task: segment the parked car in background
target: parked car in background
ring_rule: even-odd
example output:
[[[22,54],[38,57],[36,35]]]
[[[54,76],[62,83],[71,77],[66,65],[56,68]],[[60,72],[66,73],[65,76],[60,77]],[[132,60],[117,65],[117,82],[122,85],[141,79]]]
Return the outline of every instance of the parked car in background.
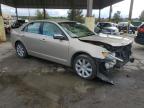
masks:
[[[118,26],[119,32],[124,32],[125,34],[128,30],[128,22],[122,22],[118,23]],[[137,27],[133,26],[135,25],[130,24],[129,31],[129,33],[131,33],[135,34],[135,32],[137,29]]]
[[[94,32],[95,31],[97,33],[101,33],[115,35],[119,35],[120,34],[118,28],[117,29],[116,24],[109,22],[98,22],[96,25]]]
[[[12,25],[13,30],[14,28],[18,28],[24,24],[28,22],[28,20],[22,20],[18,19],[20,20],[16,20]]]
[[[142,23],[141,21],[132,21],[131,24],[135,26],[136,30]]]
[[[73,67],[74,71],[81,77],[85,79],[92,79],[96,77],[96,76],[104,80],[104,78],[107,82],[109,78],[106,77],[105,74],[114,68],[119,68],[123,66],[128,62],[133,61],[131,49],[132,47],[132,41],[128,39],[121,37],[112,36],[103,34],[97,34],[91,31],[85,26],[79,23],[71,21],[53,21],[44,20],[40,21],[33,21],[28,23],[17,29],[13,29],[11,34],[11,38],[12,44],[16,50],[17,55],[21,58],[25,58],[29,55],[31,55],[48,60],[65,65],[71,67]]]
[[[138,32],[136,37],[135,38],[135,42],[139,44],[144,45],[144,22],[142,25],[138,27]]]

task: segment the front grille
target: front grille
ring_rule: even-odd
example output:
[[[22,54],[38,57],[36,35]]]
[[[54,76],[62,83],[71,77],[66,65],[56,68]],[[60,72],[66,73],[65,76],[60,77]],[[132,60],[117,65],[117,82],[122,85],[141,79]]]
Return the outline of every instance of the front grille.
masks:
[[[125,62],[121,62],[117,61],[116,67],[119,68],[126,64],[128,62],[129,62],[131,54],[133,53],[131,51],[132,45],[130,44],[126,46],[117,47],[117,50],[115,50],[116,56],[117,57],[123,60]]]
[[[130,45],[116,47],[109,46],[105,46],[106,49],[112,52],[116,53],[116,57],[117,57],[123,60],[124,62],[117,61],[117,63],[115,67],[119,68],[126,64],[128,61],[129,63],[130,57],[132,54],[131,50],[132,48],[132,44],[128,44]]]
[[[132,46],[130,43],[129,45],[125,46],[118,47],[116,51],[115,49],[116,57],[123,59],[125,62],[125,60],[129,60],[131,54],[132,54],[131,50]]]
[[[116,53],[116,57],[123,59],[124,61],[128,61],[130,59],[130,55],[133,53],[131,51],[132,45],[130,44],[126,46],[122,46],[118,48],[117,49],[115,52]]]

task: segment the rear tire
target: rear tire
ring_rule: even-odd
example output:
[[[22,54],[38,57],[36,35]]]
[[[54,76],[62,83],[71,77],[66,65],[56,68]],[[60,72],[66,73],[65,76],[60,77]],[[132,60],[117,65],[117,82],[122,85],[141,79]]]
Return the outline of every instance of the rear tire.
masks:
[[[29,56],[28,55],[27,51],[25,47],[21,42],[17,42],[15,47],[17,56],[21,58],[25,58]]]
[[[95,78],[96,76],[96,71],[97,69],[96,64],[93,58],[87,55],[83,54],[78,56],[74,59],[73,66],[74,71],[78,74],[77,75],[84,79],[91,80]]]

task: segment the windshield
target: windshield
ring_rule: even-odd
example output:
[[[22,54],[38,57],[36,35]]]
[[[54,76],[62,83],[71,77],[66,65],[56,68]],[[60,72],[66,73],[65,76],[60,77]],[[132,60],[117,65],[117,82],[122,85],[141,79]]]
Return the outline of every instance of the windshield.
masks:
[[[94,35],[96,34],[91,31],[86,27],[79,23],[75,22],[62,22],[60,23],[59,23],[66,32],[73,38],[78,38],[90,36]]]
[[[113,25],[109,23],[101,23],[100,25],[103,27],[112,27]]]

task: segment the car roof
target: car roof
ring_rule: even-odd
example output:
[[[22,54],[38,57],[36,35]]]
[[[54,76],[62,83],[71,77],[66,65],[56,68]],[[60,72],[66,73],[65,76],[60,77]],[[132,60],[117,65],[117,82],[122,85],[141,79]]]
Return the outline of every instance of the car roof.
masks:
[[[109,23],[114,24],[111,22],[97,22],[100,23]]]
[[[120,22],[117,24],[127,24],[129,22]]]
[[[61,20],[55,20],[51,19],[53,20],[49,19],[47,20],[32,20],[22,25],[20,28],[21,29],[31,23],[38,22],[45,22],[58,23],[66,23],[75,22],[76,24],[76,21],[63,20],[59,19]]]
[[[29,22],[49,22],[58,23],[71,22],[75,22],[77,21],[72,21],[60,19],[50,19],[46,20],[34,20]]]

